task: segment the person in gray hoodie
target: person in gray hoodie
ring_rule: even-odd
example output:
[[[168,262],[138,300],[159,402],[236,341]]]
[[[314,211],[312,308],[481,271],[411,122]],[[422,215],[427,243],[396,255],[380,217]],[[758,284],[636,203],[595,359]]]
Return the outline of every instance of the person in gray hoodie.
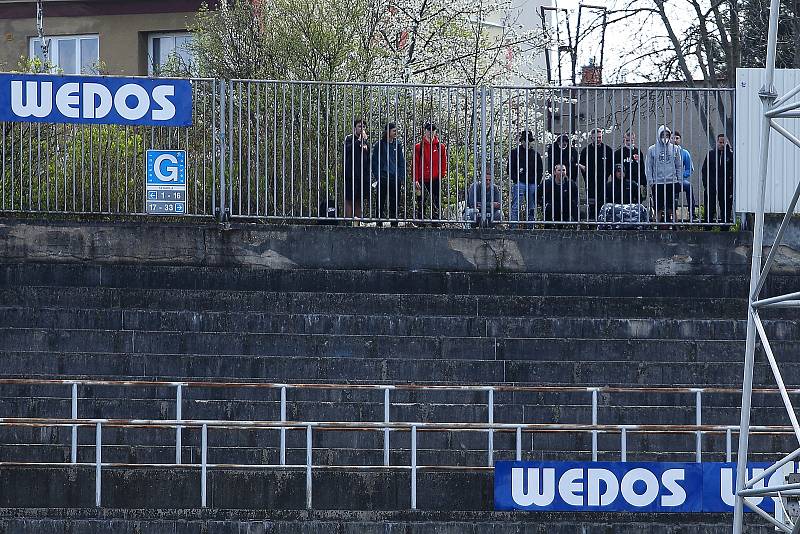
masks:
[[[682,184],[683,162],[679,147],[671,142],[671,131],[667,126],[663,125],[658,128],[656,143],[649,147],[646,157],[645,170],[648,184],[651,188],[653,197],[652,204],[656,212],[656,220],[666,222],[672,219],[676,189]]]

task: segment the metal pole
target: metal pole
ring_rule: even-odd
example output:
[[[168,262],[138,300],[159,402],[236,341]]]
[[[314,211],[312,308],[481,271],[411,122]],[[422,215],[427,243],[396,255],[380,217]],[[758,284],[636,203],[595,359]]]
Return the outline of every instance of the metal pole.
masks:
[[[701,427],[702,423],[702,391],[697,389],[696,394],[696,425]],[[696,433],[696,463],[701,463],[702,459],[702,433],[699,429]]]
[[[592,389],[592,425],[598,425],[598,394],[597,389]],[[596,463],[598,456],[598,440],[597,431],[593,429],[592,434],[592,461]]]
[[[744,498],[738,493],[743,489],[747,473],[746,469],[749,439],[749,433],[756,330],[752,302],[757,299],[755,292],[760,275],[764,228],[764,209],[771,126],[770,120],[766,115],[777,97],[774,86],[775,61],[780,0],[771,0],[766,64],[765,81],[759,93],[762,102],[763,116],[761,122],[760,156],[759,165],[759,191],[755,216],[754,238],[752,250],[747,332],[744,365],[739,443],[737,454],[737,465],[736,496],[734,510],[733,534],[743,534],[743,514]]]
[[[388,427],[384,429],[384,466],[390,466],[390,461],[389,451],[390,445],[390,431]],[[390,390],[388,387],[384,389],[384,423],[388,424],[390,421]]]
[[[78,433],[78,429],[77,425],[73,425],[71,431],[71,464],[77,464]],[[72,401],[71,404],[71,411],[72,419],[77,419],[78,415],[78,407],[77,384],[73,382],[71,390]]]
[[[486,211],[487,207],[487,187],[485,183],[485,178],[489,170],[487,167],[487,127],[486,112],[487,108],[486,103],[486,86],[480,87],[481,103],[481,117],[480,121],[481,135],[480,139],[481,149],[481,166],[478,175],[478,184],[483,184],[480,186],[481,196],[481,226],[486,226],[487,215]]]
[[[286,428],[281,426],[280,433],[280,465],[286,465]],[[282,424],[286,422],[286,388],[285,386],[280,389],[280,415]]]
[[[203,423],[201,431],[201,507],[203,508],[207,507],[207,425]]]
[[[494,425],[494,391],[491,387],[488,391],[488,421],[490,425]],[[490,428],[488,432],[488,445],[487,443],[488,456],[487,463],[488,467],[493,467],[493,448],[494,450],[493,440],[494,436],[493,429]]]
[[[623,427],[621,430],[621,462],[627,462],[627,437],[626,428]]]
[[[219,119],[219,180],[220,187],[219,196],[220,201],[219,206],[219,222],[225,221],[226,200],[226,184],[225,180],[226,156],[226,86],[227,82],[220,80],[220,99],[219,108],[220,112]]]
[[[176,428],[176,462],[175,460],[176,465],[181,465],[182,433],[182,428],[179,424]],[[176,421],[182,421],[182,385],[178,384],[176,388]]]
[[[726,431],[726,462],[730,463],[732,460],[732,431],[730,427]]]
[[[417,433],[417,429],[416,425],[413,425],[411,431],[411,509],[416,511],[417,505]]]
[[[516,429],[516,461],[522,461],[522,427],[518,426]]]
[[[102,455],[102,429],[101,424],[99,421],[96,425],[95,456],[96,470],[95,476],[96,489],[95,495],[96,507],[101,507],[101,477]]]
[[[309,423],[306,428],[306,508],[311,511],[312,508],[312,427]]]

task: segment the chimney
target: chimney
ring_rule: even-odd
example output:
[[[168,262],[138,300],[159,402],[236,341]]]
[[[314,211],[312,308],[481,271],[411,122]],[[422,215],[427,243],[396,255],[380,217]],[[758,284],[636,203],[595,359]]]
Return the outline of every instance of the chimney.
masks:
[[[602,71],[600,67],[595,64],[594,58],[591,58],[588,65],[582,67],[581,72],[581,81],[580,85],[589,86],[598,86],[602,85]]]

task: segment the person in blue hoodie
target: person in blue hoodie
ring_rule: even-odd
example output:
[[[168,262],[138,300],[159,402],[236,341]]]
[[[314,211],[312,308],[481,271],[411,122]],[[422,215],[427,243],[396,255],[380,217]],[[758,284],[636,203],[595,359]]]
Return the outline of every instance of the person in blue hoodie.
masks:
[[[692,189],[691,176],[694,170],[693,163],[690,152],[682,147],[682,138],[680,132],[675,131],[673,134],[672,138],[675,145],[680,149],[683,166],[683,176],[682,189],[685,191],[690,207],[689,217],[691,222],[694,219],[695,203]]]
[[[652,199],[651,204],[656,212],[656,221],[663,222],[670,222],[674,210],[676,193],[683,184],[683,162],[679,148],[671,140],[671,131],[665,124],[658,128],[656,143],[650,146],[646,156],[645,171],[648,184],[652,190]]]
[[[371,157],[372,173],[378,182],[378,209],[379,217],[390,219],[392,227],[397,225],[397,213],[401,187],[405,179],[406,173],[406,165],[403,147],[397,138],[397,128],[395,123],[390,122],[385,126],[381,139],[374,144]]]

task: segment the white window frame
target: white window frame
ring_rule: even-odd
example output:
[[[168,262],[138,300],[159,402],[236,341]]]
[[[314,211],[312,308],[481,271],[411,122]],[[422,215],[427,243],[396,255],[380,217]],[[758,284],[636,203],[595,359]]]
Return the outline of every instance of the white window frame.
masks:
[[[154,76],[158,75],[154,69],[155,58],[154,55],[154,39],[160,39],[169,38],[173,39],[173,50],[175,49],[174,40],[177,37],[191,37],[193,33],[186,31],[175,31],[171,32],[149,33],[147,39],[148,48],[147,49],[147,71],[149,76]]]
[[[45,40],[49,40],[50,46],[48,53],[52,67],[51,72],[56,73],[60,70],[64,70],[62,66],[57,63],[59,48],[59,42],[67,40],[75,41],[76,45],[76,51],[75,55],[76,61],[75,70],[75,74],[95,74],[93,73],[81,73],[81,66],[82,62],[80,41],[84,39],[94,39],[97,44],[98,56],[97,60],[99,63],[100,53],[99,34],[79,34],[77,35],[63,35],[45,36]],[[35,51],[35,43],[40,41],[38,36],[29,38],[29,58],[32,60],[36,58]]]

